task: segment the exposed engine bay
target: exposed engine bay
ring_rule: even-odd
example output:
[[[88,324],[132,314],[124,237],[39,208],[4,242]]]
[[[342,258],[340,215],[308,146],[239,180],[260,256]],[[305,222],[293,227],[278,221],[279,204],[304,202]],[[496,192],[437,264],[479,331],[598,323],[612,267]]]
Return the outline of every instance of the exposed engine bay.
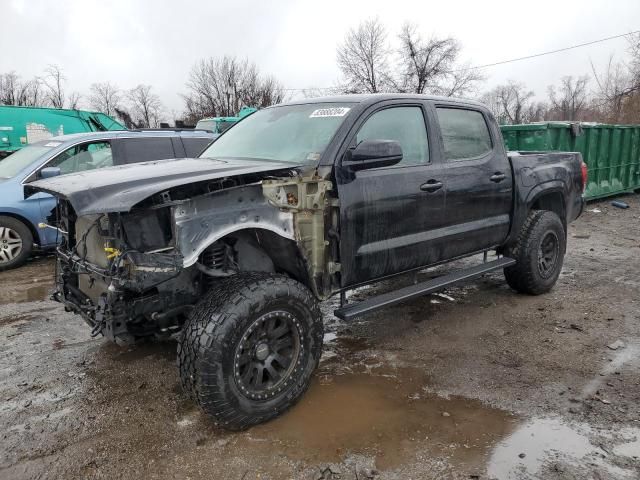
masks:
[[[64,303],[66,308],[80,314],[91,326],[93,335],[101,334],[118,343],[130,343],[145,337],[172,334],[180,330],[190,310],[205,292],[216,287],[216,280],[243,271],[283,273],[305,284],[321,299],[340,289],[337,234],[338,220],[337,202],[330,197],[332,183],[313,175],[304,176],[292,169],[285,178],[253,174],[185,185],[157,193],[137,204],[127,212],[92,213],[78,216],[71,202],[61,197],[57,212],[57,224],[63,238],[58,250],[57,290],[53,298]]]

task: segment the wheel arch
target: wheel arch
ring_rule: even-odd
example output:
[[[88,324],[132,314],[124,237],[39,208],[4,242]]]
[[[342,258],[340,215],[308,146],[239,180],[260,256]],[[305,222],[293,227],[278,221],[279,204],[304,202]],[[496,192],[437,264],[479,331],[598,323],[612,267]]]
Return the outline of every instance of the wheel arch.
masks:
[[[528,210],[541,210],[550,211],[557,214],[563,224],[566,236],[567,225],[566,216],[566,204],[563,189],[555,188],[550,190],[545,190],[540,192],[531,199]]]
[[[260,227],[245,227],[232,230],[222,235],[211,238],[206,244],[199,247],[199,252],[192,263],[197,261],[201,253],[214,243],[228,239],[232,239],[236,241],[239,239],[250,239],[255,240],[256,246],[266,254],[272,261],[275,269],[275,273],[283,273],[298,281],[312,290],[312,282],[308,271],[306,267],[306,260],[302,250],[296,241],[288,236],[286,236],[276,229]]]
[[[521,229],[525,223],[530,212],[534,210],[540,210],[551,211],[559,216],[565,231],[565,236],[567,233],[567,203],[568,193],[565,184],[560,180],[553,180],[535,185],[529,189],[524,188],[519,189],[514,199],[515,204],[514,207],[512,224],[509,235],[503,244],[503,248],[515,242]]]
[[[0,211],[0,216],[4,216],[13,218],[19,221],[25,225],[29,229],[31,233],[33,238],[33,242],[41,246],[42,242],[38,231],[35,225],[27,218],[17,213],[4,211]]]

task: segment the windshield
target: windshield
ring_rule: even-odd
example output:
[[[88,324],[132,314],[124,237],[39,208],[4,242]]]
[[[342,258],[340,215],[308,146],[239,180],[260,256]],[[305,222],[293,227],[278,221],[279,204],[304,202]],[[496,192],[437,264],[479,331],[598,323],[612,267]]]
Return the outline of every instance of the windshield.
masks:
[[[19,172],[31,164],[46,152],[52,149],[54,145],[50,146],[46,146],[49,144],[35,144],[23,148],[17,151],[0,161],[0,178],[11,178]],[[60,144],[58,142],[55,146]]]
[[[322,154],[353,105],[348,103],[315,103],[317,104],[294,105],[275,107],[259,111],[245,118],[210,145],[200,156],[208,158],[261,159],[288,162],[297,164],[316,163]]]

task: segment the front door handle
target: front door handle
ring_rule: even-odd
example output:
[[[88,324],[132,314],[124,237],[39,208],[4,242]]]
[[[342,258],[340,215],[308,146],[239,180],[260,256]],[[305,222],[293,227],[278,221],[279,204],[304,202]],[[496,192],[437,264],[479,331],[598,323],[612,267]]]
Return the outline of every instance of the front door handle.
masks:
[[[443,184],[442,182],[433,179],[429,180],[420,186],[421,191],[431,192],[429,193],[434,192],[442,188]]]
[[[506,177],[507,176],[503,173],[501,172],[497,172],[489,178],[493,182],[497,183],[503,181]]]

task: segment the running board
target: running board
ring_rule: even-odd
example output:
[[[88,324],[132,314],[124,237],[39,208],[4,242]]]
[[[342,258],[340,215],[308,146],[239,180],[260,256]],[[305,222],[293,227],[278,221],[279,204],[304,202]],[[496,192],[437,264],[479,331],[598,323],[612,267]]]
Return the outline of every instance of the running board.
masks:
[[[395,291],[382,294],[357,303],[345,306],[334,311],[334,315],[343,320],[350,320],[358,316],[411,299],[438,291],[444,288],[466,280],[472,279],[492,271],[510,266],[516,263],[513,258],[503,257],[493,261],[486,262],[476,266],[457,271],[417,284],[408,286]]]

